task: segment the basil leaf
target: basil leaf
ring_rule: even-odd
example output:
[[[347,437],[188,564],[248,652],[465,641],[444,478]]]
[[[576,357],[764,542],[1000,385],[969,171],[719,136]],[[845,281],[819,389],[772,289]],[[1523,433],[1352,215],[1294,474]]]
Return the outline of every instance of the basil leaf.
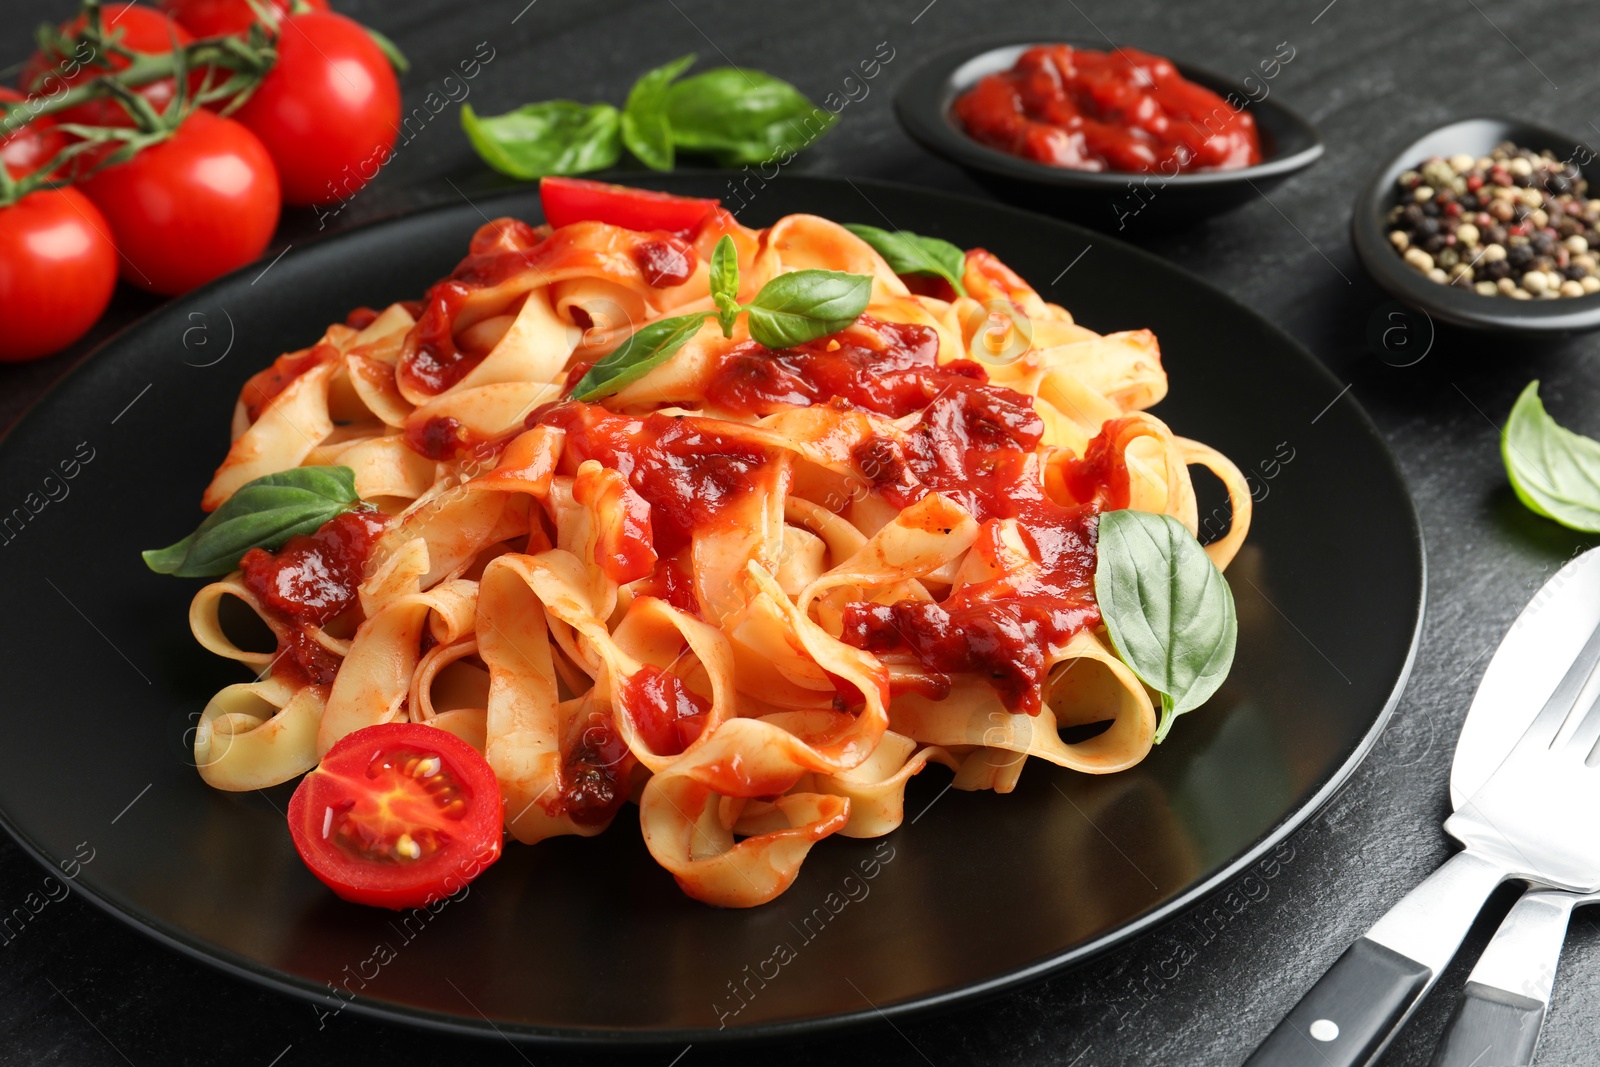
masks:
[[[739,284],[739,268],[736,248],[731,236],[724,234],[715,247],[709,264],[709,285],[712,298],[719,310],[718,320],[725,337],[731,337],[735,322],[740,309],[737,299]]]
[[[549,175],[572,175],[614,166],[621,156],[620,121],[617,109],[607,104],[585,105],[564,99],[526,105],[514,111],[497,116],[478,116],[468,103],[461,106],[461,123],[475,150],[492,168],[517,179],[530,180]]]
[[[1547,414],[1538,395],[1537,379],[1527,386],[1513,407],[1502,434],[1501,450],[1508,477],[1517,496],[1529,509],[1570,528],[1586,532],[1600,532],[1600,443],[1561,427]]]
[[[352,468],[311,466],[296,468],[260,477],[244,485],[202,522],[193,533],[167,548],[142,552],[142,557],[153,572],[183,577],[209,577],[227,574],[236,568],[241,557],[252,548],[278,549],[292,536],[312,533],[329,520],[359,504]]]
[[[944,278],[959,296],[968,295],[961,280],[965,267],[965,252],[950,242],[905,231],[889,231],[863,224],[845,224],[845,228],[863,240],[882,256],[890,268],[897,274],[924,274]]]
[[[1118,655],[1144,683],[1162,695],[1162,712],[1154,741],[1162,742],[1176,717],[1202,704],[1220,687],[1233,662],[1237,633],[1235,606],[1228,584],[1197,541],[1181,523],[1169,516],[1131,510],[1104,512],[1099,519],[1095,590],[1103,621]]]
[[[573,387],[571,398],[580,401],[590,401],[616,392],[642,377],[650,370],[666,361],[700,330],[709,312],[658,320],[638,330],[618,347],[595,363]]]
[[[836,333],[853,323],[865,309],[870,299],[872,280],[869,276],[814,269],[779,274],[766,284],[746,308],[750,333],[753,339],[771,349],[787,348]]]
[[[712,155],[724,167],[768,162],[798,152],[830,129],[839,116],[816,106],[790,84],[761,71],[722,66],[674,84],[666,96],[666,109],[676,147]]]
[[[672,130],[665,108],[666,94],[672,83],[696,61],[696,55],[689,54],[648,72],[639,78],[631,89],[621,116],[620,136],[628,149],[650,168],[660,171],[670,171],[674,164]]]

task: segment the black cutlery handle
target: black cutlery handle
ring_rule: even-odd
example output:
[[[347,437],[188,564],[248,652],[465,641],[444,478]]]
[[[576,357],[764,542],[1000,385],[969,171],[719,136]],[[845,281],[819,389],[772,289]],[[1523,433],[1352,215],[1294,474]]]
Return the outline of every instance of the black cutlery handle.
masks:
[[[1363,936],[1355,941],[1275,1029],[1247,1061],[1245,1067],[1360,1067],[1373,1058],[1434,978],[1428,967]]]
[[[1546,1008],[1544,1002],[1493,987],[1468,981],[1431,1063],[1431,1067],[1509,1067],[1532,1064]]]

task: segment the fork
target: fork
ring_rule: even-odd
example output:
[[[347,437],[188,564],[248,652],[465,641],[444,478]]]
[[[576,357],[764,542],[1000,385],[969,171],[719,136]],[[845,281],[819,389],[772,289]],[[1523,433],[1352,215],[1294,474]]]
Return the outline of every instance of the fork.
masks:
[[[1599,626],[1547,702],[1491,778],[1446,821],[1443,828],[1466,846],[1396,905],[1345,952],[1245,1063],[1249,1067],[1359,1067],[1376,1059],[1448,964],[1489,894],[1505,880],[1523,880],[1535,886],[1586,894],[1600,891],[1600,836],[1592,832],[1593,813],[1600,812],[1600,755],[1600,694],[1589,693],[1600,654]]]

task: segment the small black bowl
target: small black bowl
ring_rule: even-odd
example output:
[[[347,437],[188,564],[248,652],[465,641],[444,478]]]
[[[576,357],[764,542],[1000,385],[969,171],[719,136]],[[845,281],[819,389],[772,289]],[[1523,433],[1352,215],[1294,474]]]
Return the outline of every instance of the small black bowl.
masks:
[[[1577,297],[1540,300],[1515,300],[1502,296],[1482,296],[1472,291],[1433,282],[1406,263],[1386,237],[1386,214],[1399,200],[1395,184],[1400,174],[1431,157],[1466,153],[1480,158],[1505,141],[1536,151],[1549,149],[1560,159],[1576,162],[1593,190],[1600,190],[1600,168],[1595,161],[1595,150],[1563,134],[1526,123],[1500,118],[1473,118],[1443,126],[1414,141],[1377,170],[1355,205],[1350,232],[1357,256],[1376,282],[1401,302],[1425,312],[1431,319],[1470,329],[1529,335],[1556,335],[1600,328],[1600,293]]]
[[[1246,108],[1256,118],[1265,160],[1256,166],[1226,171],[1183,173],[1170,177],[1123,172],[1092,172],[1052,166],[1012,156],[974,140],[952,116],[953,101],[985,75],[1009,69],[1024,50],[1044,41],[1014,40],[960,46],[939,53],[915,68],[898,90],[895,103],[896,116],[909,135],[927,149],[958,164],[998,196],[1014,204],[1110,231],[1170,228],[1239,206],[1320,158],[1325,146],[1311,123],[1269,95]],[[1214,73],[1173,60],[1181,75],[1223,96],[1240,90],[1237,83]],[[1068,39],[1063,42],[1076,47],[1105,49],[1112,46]]]

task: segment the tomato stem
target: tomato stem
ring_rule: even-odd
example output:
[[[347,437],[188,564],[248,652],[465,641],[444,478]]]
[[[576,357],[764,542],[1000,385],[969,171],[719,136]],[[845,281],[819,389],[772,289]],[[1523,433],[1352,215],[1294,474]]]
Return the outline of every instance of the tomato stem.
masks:
[[[35,95],[24,101],[0,103],[0,118],[8,129],[12,129],[11,115],[25,111],[30,113],[29,119],[74,107],[89,101],[115,95],[113,83],[125,88],[136,88],[201,67],[222,68],[233,72],[231,77],[219,85],[195,94],[194,103],[205,104],[250,90],[272,67],[277,59],[276,47],[265,39],[248,41],[232,36],[202,39],[164,54],[129,53],[129,66],[74,85],[62,92],[39,97],[36,89],[57,75],[46,75],[35,82]],[[93,43],[86,29],[79,39]],[[67,56],[67,51],[53,51],[54,55]]]

